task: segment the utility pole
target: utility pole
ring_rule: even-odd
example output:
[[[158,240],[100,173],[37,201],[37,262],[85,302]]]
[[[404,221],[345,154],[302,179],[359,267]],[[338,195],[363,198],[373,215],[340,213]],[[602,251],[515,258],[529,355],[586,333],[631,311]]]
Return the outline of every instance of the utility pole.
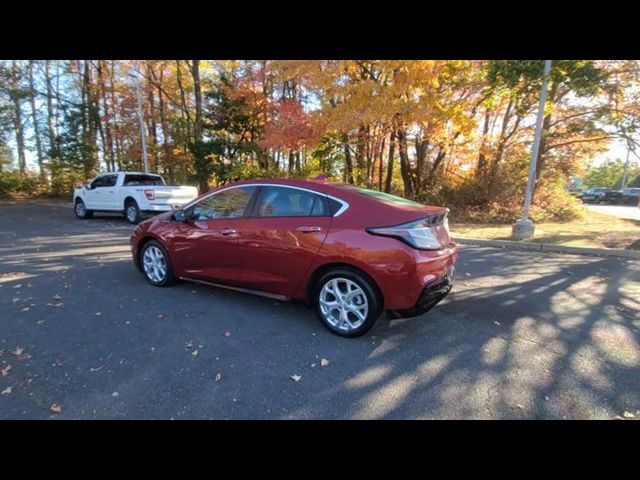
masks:
[[[144,168],[144,172],[148,174],[148,162],[147,155],[146,142],[144,130],[144,123],[142,105],[142,101],[140,93],[140,82],[139,77],[135,77],[135,84],[137,100],[137,106],[139,122],[142,150],[142,156]]]
[[[512,226],[512,238],[516,240],[521,240],[532,237],[535,228],[532,221],[528,218],[535,180],[536,162],[538,154],[546,99],[548,80],[552,62],[551,60],[545,60],[543,79],[537,116],[534,138],[531,155],[529,173],[524,202],[524,206],[521,219]]]

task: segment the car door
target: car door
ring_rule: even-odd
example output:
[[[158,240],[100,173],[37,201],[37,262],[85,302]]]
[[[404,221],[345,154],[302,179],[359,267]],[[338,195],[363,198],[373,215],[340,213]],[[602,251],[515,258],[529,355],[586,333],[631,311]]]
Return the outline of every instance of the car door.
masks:
[[[178,276],[228,285],[237,286],[241,283],[242,272],[237,249],[239,232],[246,219],[246,211],[250,206],[256,186],[238,186],[211,194],[192,205],[185,210],[187,221],[177,224],[169,241],[171,245],[172,257]]]
[[[95,178],[84,191],[83,200],[87,209],[94,210],[102,208],[101,195],[101,190],[104,185],[104,174]]]
[[[100,192],[100,199],[102,203],[102,208],[106,210],[122,210],[122,207],[118,201],[118,197],[116,193],[116,185],[118,178],[118,174],[108,174],[103,176],[103,186]]]
[[[248,219],[240,228],[238,249],[243,268],[246,276],[245,287],[251,289],[284,296],[290,296],[306,273],[328,232],[331,222],[326,196],[309,190],[285,186],[263,186]]]

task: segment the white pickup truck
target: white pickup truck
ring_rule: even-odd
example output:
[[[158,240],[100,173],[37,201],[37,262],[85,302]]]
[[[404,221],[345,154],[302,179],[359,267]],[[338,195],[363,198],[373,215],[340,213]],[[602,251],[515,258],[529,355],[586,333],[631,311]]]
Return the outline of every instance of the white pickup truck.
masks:
[[[198,193],[196,187],[188,186],[167,186],[164,180],[160,175],[135,172],[110,172],[98,176],[92,180],[85,183],[83,187],[74,189],[74,211],[77,217],[83,219],[92,217],[93,212],[122,212],[131,224],[137,224],[145,213],[158,213],[175,209],[197,197]]]

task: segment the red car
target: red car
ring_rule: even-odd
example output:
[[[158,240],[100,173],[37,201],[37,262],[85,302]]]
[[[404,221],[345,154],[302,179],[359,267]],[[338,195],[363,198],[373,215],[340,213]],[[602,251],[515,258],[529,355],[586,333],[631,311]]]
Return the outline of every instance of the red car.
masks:
[[[274,179],[243,181],[221,187],[202,196],[176,211],[162,214],[140,223],[130,238],[134,262],[153,286],[166,286],[178,279],[225,287],[284,300],[299,299],[314,307],[321,321],[330,331],[341,336],[354,337],[365,334],[386,309],[399,317],[418,315],[430,309],[450,292],[452,286],[457,250],[449,235],[446,208],[424,205],[388,194],[347,185],[318,181]]]

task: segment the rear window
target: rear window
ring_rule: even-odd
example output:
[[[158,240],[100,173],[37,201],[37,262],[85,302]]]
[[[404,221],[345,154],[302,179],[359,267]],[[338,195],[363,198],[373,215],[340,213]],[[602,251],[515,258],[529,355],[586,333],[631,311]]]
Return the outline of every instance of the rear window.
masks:
[[[346,189],[360,194],[366,196],[373,198],[392,205],[399,206],[424,207],[424,205],[420,203],[409,200],[401,197],[378,191],[371,190],[359,187],[353,186],[342,185],[341,187]]]
[[[138,185],[147,186],[160,186],[165,185],[164,181],[161,176],[155,175],[133,174],[126,174],[124,181],[123,186],[134,186]]]

